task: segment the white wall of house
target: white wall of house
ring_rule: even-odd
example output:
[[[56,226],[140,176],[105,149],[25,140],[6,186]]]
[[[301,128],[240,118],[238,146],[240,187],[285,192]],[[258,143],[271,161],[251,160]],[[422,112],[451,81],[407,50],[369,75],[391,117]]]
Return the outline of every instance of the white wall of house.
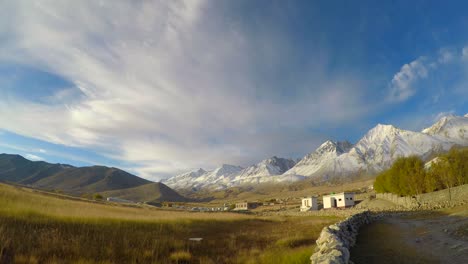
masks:
[[[323,201],[324,209],[337,207],[339,208],[353,206],[354,204],[354,193],[341,193],[337,194],[329,195],[323,197]]]
[[[318,210],[318,208],[317,197],[304,197],[306,198],[302,198],[302,202],[301,204],[300,211]]]
[[[332,206],[333,204],[334,199],[335,201],[334,197],[328,196],[324,196],[323,199],[323,205],[324,209],[331,208],[335,206]]]

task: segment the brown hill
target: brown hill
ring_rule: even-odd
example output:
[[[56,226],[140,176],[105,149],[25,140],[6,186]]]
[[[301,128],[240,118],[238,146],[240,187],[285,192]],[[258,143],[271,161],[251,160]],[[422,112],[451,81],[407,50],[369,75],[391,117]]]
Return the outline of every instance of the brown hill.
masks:
[[[182,196],[172,189],[162,183],[151,183],[131,188],[117,190],[104,192],[103,191],[102,195],[108,197],[116,197],[121,198],[127,200],[138,202],[161,202],[166,201],[177,202],[181,202],[188,201],[188,199]]]

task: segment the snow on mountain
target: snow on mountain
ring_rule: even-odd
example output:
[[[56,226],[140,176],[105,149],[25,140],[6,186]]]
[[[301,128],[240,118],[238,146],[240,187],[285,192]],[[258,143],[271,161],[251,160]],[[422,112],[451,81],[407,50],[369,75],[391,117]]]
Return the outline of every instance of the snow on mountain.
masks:
[[[208,172],[200,168],[195,170],[194,170],[178,175],[172,177],[164,181],[163,183],[171,187],[177,187],[182,189],[183,188],[191,188],[192,186],[192,182],[199,177],[204,174]]]
[[[379,124],[370,130],[353,147],[348,143],[343,145],[338,142],[327,141],[320,146],[316,151],[306,156],[291,169],[285,173],[306,176],[322,177],[326,178],[330,176],[344,176],[359,172],[376,173],[388,168],[398,157],[414,155],[424,158],[426,158],[435,153],[448,150],[454,145],[468,146],[468,115],[462,117],[452,116],[443,117],[432,126],[420,132],[416,132],[400,129],[390,125],[385,125]]]
[[[321,171],[333,172],[334,173],[340,171],[343,166],[343,164],[347,164],[349,161],[338,159],[341,155],[347,152],[352,148],[352,144],[346,141],[344,142],[336,142],[328,140],[321,145],[313,152],[307,155],[301,160],[292,168],[284,173],[287,175],[296,175],[309,176],[317,173]]]
[[[433,153],[448,150],[453,144],[443,140],[436,138],[424,133],[414,132],[400,129],[390,125],[383,125],[379,124],[368,132],[353,148],[349,155],[359,155],[361,160],[367,165],[366,171],[373,172],[377,172],[387,168],[399,157],[405,156],[416,155],[424,158]]]
[[[243,168],[239,166],[229,165],[224,163],[222,166],[212,171],[209,171],[195,179],[194,183],[196,183],[196,187],[200,187],[212,185],[216,185],[220,187],[224,187],[228,185],[234,178]]]
[[[282,177],[281,175],[286,171],[295,165],[294,161],[290,159],[279,158],[275,156],[274,157],[264,160],[257,164],[252,165],[244,169],[242,167],[225,164],[215,170],[209,171],[205,171],[201,174],[190,172],[186,173],[167,179],[164,183],[170,187],[182,189],[196,189],[209,187],[217,189],[245,184],[255,184],[268,182],[296,181],[305,178],[301,176],[296,176]]]
[[[282,174],[286,171],[291,168],[295,165],[295,161],[289,159],[279,158],[275,156],[274,157],[264,160],[257,164],[248,167],[241,172],[239,176],[244,178],[251,177],[270,175],[278,175]]]
[[[168,179],[164,183],[174,188],[194,189],[209,187],[217,189],[246,184],[256,184],[270,182],[291,182],[301,180],[307,177],[315,177],[325,179],[337,176],[345,177],[353,174],[362,172],[371,174],[379,172],[389,167],[398,157],[414,155],[424,158],[430,157],[432,154],[449,150],[453,145],[468,146],[468,113],[464,116],[447,116],[442,118],[432,126],[419,132],[410,131],[397,128],[391,125],[385,125],[379,124],[370,130],[354,145],[346,141],[342,142],[326,141],[313,152],[307,155],[296,163],[292,160],[275,157],[264,160],[259,163],[246,168],[230,165],[224,165],[212,171],[205,171],[201,169],[182,174]]]
[[[185,189],[197,189],[206,187],[211,186],[215,186],[219,188],[227,187],[233,179],[243,168],[239,166],[224,164],[220,167],[210,171],[206,171],[202,169],[192,171],[172,177],[162,182],[172,188]]]
[[[464,115],[466,116],[461,117],[452,115],[446,116],[442,118],[432,126],[421,131],[423,133],[443,139],[448,139],[454,143],[463,144],[467,142],[468,138],[468,114]]]
[[[233,180],[232,185],[253,184],[268,182],[288,181],[288,177],[278,177],[288,170],[294,166],[296,162],[290,159],[279,158],[275,156],[272,157],[264,160],[257,164],[252,165],[246,168],[239,173]],[[297,181],[300,177],[289,177],[290,181]]]

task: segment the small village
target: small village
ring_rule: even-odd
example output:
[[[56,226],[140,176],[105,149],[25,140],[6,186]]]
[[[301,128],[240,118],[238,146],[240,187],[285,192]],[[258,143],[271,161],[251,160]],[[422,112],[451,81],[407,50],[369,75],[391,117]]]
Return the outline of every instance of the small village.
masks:
[[[197,206],[186,203],[166,203],[150,204],[153,206],[165,209],[190,211],[193,212],[224,212],[228,211],[245,213],[255,209],[262,208],[266,210],[284,210],[294,208],[302,212],[335,209],[344,209],[352,207],[355,205],[355,192],[342,192],[324,195],[323,194],[321,200],[319,195],[313,195],[300,198],[300,205],[298,202],[299,199],[272,199],[263,202],[257,201],[245,201],[233,203],[225,203],[220,206],[202,206],[201,204],[197,204]],[[108,197],[106,202],[128,204],[142,204],[131,201],[114,197]]]

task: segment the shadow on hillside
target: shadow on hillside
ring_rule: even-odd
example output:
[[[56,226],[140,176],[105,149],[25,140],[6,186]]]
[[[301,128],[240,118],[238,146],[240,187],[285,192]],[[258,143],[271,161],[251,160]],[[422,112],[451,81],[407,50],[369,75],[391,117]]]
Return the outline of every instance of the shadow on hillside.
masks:
[[[464,263],[468,257],[468,235],[466,231],[468,227],[468,217],[467,217],[468,206],[441,211],[395,212],[383,217],[360,229],[356,244],[351,250],[351,262],[364,264],[377,263],[381,264],[392,263]],[[461,214],[452,214],[457,211]]]

